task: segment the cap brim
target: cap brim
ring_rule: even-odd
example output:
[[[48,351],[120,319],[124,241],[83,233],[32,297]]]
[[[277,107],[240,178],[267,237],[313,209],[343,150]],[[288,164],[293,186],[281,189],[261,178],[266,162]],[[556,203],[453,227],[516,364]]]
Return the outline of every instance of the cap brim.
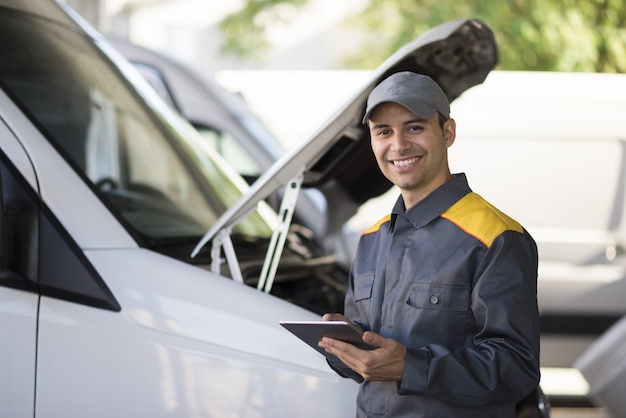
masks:
[[[428,104],[411,97],[403,96],[398,96],[396,97],[386,98],[370,105],[362,120],[362,124],[367,124],[367,122],[373,112],[380,104],[387,103],[396,103],[401,105],[420,118],[427,120],[438,110]]]

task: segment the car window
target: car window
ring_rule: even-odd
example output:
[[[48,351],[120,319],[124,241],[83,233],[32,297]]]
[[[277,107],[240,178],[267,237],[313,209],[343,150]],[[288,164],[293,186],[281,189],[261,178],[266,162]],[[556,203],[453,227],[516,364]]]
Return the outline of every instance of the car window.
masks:
[[[200,125],[193,125],[198,131],[218,153],[224,157],[235,170],[247,179],[254,179],[259,177],[262,173],[260,165],[256,162],[245,148],[233,136],[228,133],[217,130],[213,128]]]
[[[239,141],[229,133],[218,129],[212,126],[191,122],[198,131],[218,153],[228,161],[231,166],[249,182],[259,177],[262,173],[261,167],[245,148],[241,145]],[[131,61],[133,65],[149,83],[163,100],[174,109],[180,112],[180,109],[170,89],[165,77],[159,69],[152,65],[134,61]],[[257,126],[249,131],[255,137],[264,138]],[[280,153],[274,152],[275,160]],[[247,124],[241,123],[241,125],[249,129]],[[271,147],[268,151],[274,151]]]
[[[246,183],[228,167],[194,130],[171,114],[158,111],[160,103],[146,105],[129,83],[95,46],[90,39],[52,22],[6,13],[0,15],[0,74],[1,86],[36,124],[79,173],[120,217],[133,234],[153,239],[179,237],[196,237],[202,235],[224,211],[241,197]],[[236,228],[238,233],[267,237],[272,233],[267,219],[255,212]]]
[[[0,285],[25,289],[36,289],[38,264],[38,238],[39,224],[37,199],[33,191],[25,186],[26,181],[19,177],[16,170],[4,153],[0,149]],[[4,127],[0,121],[0,132]]]

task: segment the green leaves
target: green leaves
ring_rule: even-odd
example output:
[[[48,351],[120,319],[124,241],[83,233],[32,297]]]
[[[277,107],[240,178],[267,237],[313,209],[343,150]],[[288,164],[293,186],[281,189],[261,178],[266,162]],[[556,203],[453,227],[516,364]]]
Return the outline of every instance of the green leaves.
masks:
[[[308,0],[247,0],[244,7],[240,11],[229,15],[220,22],[219,27],[224,36],[222,51],[240,57],[250,58],[259,60],[263,58],[269,49],[269,44],[266,38],[267,28],[280,22],[287,22],[302,6],[306,4]]]
[[[491,27],[499,44],[500,62],[498,69],[507,70],[577,71],[596,72],[626,72],[626,2],[618,0],[496,0],[489,2],[477,0],[369,0],[366,7],[343,22],[346,28],[357,33],[360,45],[337,66],[345,68],[373,69],[399,48],[432,27],[449,20],[472,17],[481,19]],[[307,0],[247,0],[243,10],[224,19],[220,25],[225,37],[223,50],[241,57],[262,59],[269,49],[266,37],[267,28],[274,24],[287,22],[306,5]]]

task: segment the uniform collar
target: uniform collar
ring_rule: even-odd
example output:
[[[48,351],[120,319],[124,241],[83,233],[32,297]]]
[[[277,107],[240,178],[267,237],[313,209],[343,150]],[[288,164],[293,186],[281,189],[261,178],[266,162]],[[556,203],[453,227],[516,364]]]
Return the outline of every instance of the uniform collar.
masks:
[[[415,228],[420,228],[439,216],[464,196],[472,191],[468,184],[465,173],[453,174],[452,179],[442,185],[431,193],[425,198],[407,210],[405,210],[404,201],[400,195],[392,210],[392,228],[395,223],[395,219],[399,215],[405,214]]]

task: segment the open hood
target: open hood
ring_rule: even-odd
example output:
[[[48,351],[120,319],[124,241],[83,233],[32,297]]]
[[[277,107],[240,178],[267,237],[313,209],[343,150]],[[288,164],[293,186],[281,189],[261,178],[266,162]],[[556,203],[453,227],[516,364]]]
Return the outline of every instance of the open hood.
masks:
[[[369,133],[367,126],[361,123],[369,93],[378,83],[391,74],[402,71],[411,71],[428,75],[438,82],[451,102],[471,87],[483,82],[488,74],[497,65],[498,55],[496,41],[490,28],[477,19],[461,19],[442,24],[430,30],[400,49],[375,70],[360,90],[342,106],[311,136],[292,148],[256,181],[242,198],[224,213],[198,244],[194,254],[221,231],[227,230],[256,208],[256,204],[282,187],[296,188],[292,180],[300,178],[297,186],[318,188],[326,194],[330,201],[329,219],[333,224],[342,225],[353,215],[361,204],[389,190],[392,185],[380,172],[370,148]]]
[[[392,185],[380,172],[370,148],[369,133],[367,126],[361,123],[369,93],[378,83],[391,74],[401,71],[411,71],[429,75],[439,83],[451,102],[467,89],[482,82],[497,63],[498,56],[497,47],[492,31],[483,22],[473,19],[463,19],[444,23],[430,30],[400,49],[375,70],[360,90],[331,116],[323,125],[308,138],[293,147],[255,182],[247,193],[221,217],[205,235],[196,248],[194,254],[221,231],[227,230],[256,208],[257,203],[283,187],[297,188],[294,179],[300,179],[297,183],[303,187],[317,187],[329,197],[329,221],[340,226],[351,217],[362,203],[389,190]]]

